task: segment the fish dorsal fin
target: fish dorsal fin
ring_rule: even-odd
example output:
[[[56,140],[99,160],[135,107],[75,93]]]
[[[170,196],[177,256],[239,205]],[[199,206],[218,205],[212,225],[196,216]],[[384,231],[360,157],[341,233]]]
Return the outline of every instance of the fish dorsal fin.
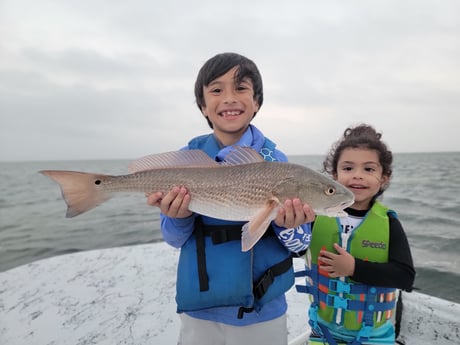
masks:
[[[212,159],[202,150],[184,150],[182,151],[175,151],[145,156],[130,163],[128,168],[131,173],[139,172],[149,170],[162,168],[185,167],[212,167],[220,165]]]
[[[222,163],[224,165],[236,165],[253,163],[260,162],[264,161],[263,157],[256,151],[250,147],[234,146],[230,152],[227,155]]]

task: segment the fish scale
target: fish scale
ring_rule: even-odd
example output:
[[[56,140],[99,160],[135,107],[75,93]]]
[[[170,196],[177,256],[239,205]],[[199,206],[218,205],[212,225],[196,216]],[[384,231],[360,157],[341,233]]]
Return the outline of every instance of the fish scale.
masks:
[[[277,173],[266,176],[264,166],[271,163],[262,162],[245,165],[243,170],[241,166],[202,168],[184,168],[180,170],[173,168],[157,169],[128,175],[112,176],[103,181],[100,188],[110,193],[125,192],[142,192],[147,193],[153,191],[167,192],[173,187],[178,185],[185,186],[192,197],[190,209],[197,212],[205,207],[207,216],[229,220],[248,220],[254,210],[260,208],[272,194],[273,188],[276,182]],[[279,169],[270,169],[271,173],[277,170],[285,172],[286,166]],[[225,208],[224,213],[221,208]]]
[[[188,208],[193,212],[215,218],[233,221],[248,221],[243,228],[243,240],[249,232],[251,240],[250,248],[262,236],[269,224],[276,216],[277,212],[286,199],[299,198],[302,202],[310,205],[317,214],[332,216],[344,216],[343,209],[351,205],[354,200],[353,194],[343,186],[326,176],[304,166],[283,162],[265,162],[258,153],[249,148],[237,148],[230,154],[232,163],[224,162],[220,165],[201,152],[181,151],[149,156],[147,161],[140,162],[137,166],[152,168],[126,175],[116,176],[67,171],[46,170],[41,172],[59,183],[68,208],[66,217],[74,217],[99,205],[111,198],[113,194],[121,192],[140,192],[147,193],[160,192],[167,193],[175,186],[184,186],[192,197]],[[181,166],[167,166],[170,159],[180,159]],[[188,158],[192,161],[191,166],[183,166]],[[161,162],[160,167],[153,166],[157,160]]]

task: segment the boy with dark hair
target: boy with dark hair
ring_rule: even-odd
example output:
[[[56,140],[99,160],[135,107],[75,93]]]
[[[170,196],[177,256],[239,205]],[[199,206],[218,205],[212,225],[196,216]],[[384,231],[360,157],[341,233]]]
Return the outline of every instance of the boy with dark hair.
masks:
[[[223,344],[227,345],[253,343],[280,345],[287,344],[286,305],[285,293],[294,283],[291,254],[307,249],[310,237],[310,222],[314,220],[315,214],[309,205],[303,204],[299,199],[287,200],[264,235],[250,251],[242,253],[240,243],[242,222],[230,222],[193,213],[188,208],[191,197],[183,186],[176,186],[167,194],[156,193],[149,196],[148,203],[161,209],[161,228],[165,241],[174,247],[181,248],[177,276],[177,291],[176,300],[182,323],[178,344],[185,345]],[[269,161],[287,161],[286,156],[254,126],[250,124],[263,103],[263,89],[261,76],[254,62],[241,55],[233,53],[223,53],[215,56],[207,61],[200,70],[195,85],[195,93],[197,105],[213,131],[209,134],[193,138],[183,150],[200,149],[218,161],[223,161],[234,145],[251,147]]]

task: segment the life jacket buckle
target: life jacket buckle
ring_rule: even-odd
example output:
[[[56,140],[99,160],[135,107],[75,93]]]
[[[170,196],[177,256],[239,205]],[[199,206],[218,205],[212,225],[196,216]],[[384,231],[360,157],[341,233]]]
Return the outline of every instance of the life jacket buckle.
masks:
[[[339,280],[330,280],[329,283],[329,289],[338,293],[345,293],[349,294],[351,290],[350,284]]]
[[[275,276],[272,270],[268,269],[258,282],[256,284],[253,290],[253,292],[256,298],[259,298],[264,295],[270,286],[274,282]]]
[[[348,299],[339,296],[333,295],[327,295],[327,304],[337,309],[339,308],[344,309],[348,309]]]

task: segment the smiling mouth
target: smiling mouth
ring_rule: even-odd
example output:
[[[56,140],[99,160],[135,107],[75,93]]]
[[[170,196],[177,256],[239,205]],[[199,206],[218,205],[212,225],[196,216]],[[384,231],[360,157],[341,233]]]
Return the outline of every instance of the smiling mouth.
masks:
[[[227,111],[222,111],[220,114],[221,116],[226,117],[238,116],[242,114],[243,112],[244,111],[236,110],[231,110]]]
[[[367,187],[360,185],[350,185],[349,188],[354,189],[367,189]]]

